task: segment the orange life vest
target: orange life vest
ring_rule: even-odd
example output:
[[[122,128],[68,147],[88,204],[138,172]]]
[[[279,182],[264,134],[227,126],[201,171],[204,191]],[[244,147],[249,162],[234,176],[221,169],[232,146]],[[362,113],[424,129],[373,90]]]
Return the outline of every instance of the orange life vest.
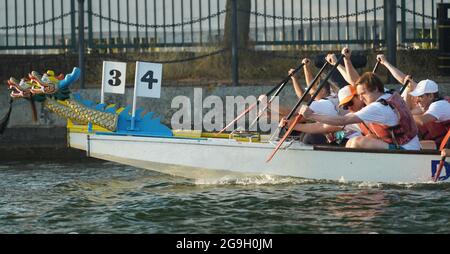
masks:
[[[364,123],[359,124],[362,132],[364,136],[371,134],[376,135],[380,139],[388,144],[403,145],[410,141],[418,134],[418,130],[412,115],[402,97],[395,91],[392,96],[388,100],[381,99],[376,102],[381,103],[386,106],[390,106],[397,114],[399,119],[399,124],[391,127],[386,125],[375,123],[371,123],[367,125]]]
[[[450,128],[450,120],[446,121],[439,122],[435,121],[431,121],[422,125],[418,126],[419,130],[419,137],[424,140],[434,140],[438,147],[449,130]],[[450,97],[446,97],[443,99],[447,100],[450,104]]]

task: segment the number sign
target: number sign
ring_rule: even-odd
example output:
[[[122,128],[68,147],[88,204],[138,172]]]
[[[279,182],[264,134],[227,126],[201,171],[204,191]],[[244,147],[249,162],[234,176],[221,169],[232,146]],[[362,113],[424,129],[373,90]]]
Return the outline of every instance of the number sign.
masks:
[[[161,90],[162,68],[162,64],[151,63],[143,62],[136,62],[135,85],[136,96],[143,97],[160,98]]]
[[[103,61],[103,73],[102,84],[103,92],[106,93],[125,94],[126,74],[126,63],[119,62],[115,62]]]

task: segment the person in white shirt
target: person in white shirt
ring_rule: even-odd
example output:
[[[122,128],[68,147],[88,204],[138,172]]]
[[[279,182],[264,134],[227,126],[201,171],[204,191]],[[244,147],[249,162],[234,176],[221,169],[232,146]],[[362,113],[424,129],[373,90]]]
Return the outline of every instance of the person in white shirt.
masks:
[[[428,79],[419,82],[414,90],[409,94],[416,98],[418,105],[423,113],[414,114],[414,119],[419,129],[419,137],[423,139],[422,144],[425,148],[432,149],[439,147],[442,140],[450,128],[450,98],[440,98],[438,86],[434,81]]]

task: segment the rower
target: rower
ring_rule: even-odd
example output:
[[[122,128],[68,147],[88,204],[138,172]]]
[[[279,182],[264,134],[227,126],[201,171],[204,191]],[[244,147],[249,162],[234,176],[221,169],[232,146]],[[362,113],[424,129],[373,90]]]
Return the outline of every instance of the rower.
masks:
[[[338,114],[337,108],[338,104],[338,100],[336,96],[331,95],[331,87],[330,83],[326,83],[313,102],[310,107],[317,112],[321,114],[334,116]],[[329,132],[306,131],[301,141],[306,144],[315,145],[327,144],[329,143],[325,134]],[[316,83],[312,84],[311,83],[313,80],[313,75],[311,69],[311,61],[306,58],[301,61],[304,63],[304,69],[305,79],[306,83],[312,85],[309,95],[311,96],[317,91],[317,86],[320,82],[320,78]],[[299,83],[297,77],[291,76],[293,86],[297,96],[299,98],[303,97],[304,92]],[[280,126],[284,126],[287,122],[283,120],[280,122]],[[293,70],[292,69],[288,71],[290,74]],[[309,126],[308,128],[313,126]]]
[[[362,129],[364,136],[352,138],[347,143],[346,147],[355,148],[381,149],[400,150],[420,150],[420,143],[417,135],[418,131],[413,118],[407,106],[398,93],[385,93],[384,85],[375,73],[367,72],[360,77],[356,83],[356,87],[357,93],[360,98],[367,106],[355,113],[350,113],[344,116],[330,116],[317,114],[310,107],[304,106],[299,111],[305,118],[332,125],[341,126],[358,123],[367,123],[368,129]]]
[[[414,115],[415,122],[419,129],[419,137],[423,139],[422,143],[426,149],[437,149],[440,145],[444,137],[450,128],[450,97],[442,98],[439,94],[438,85],[433,81],[428,79],[419,82],[414,90],[410,95],[416,98],[418,105],[423,113],[419,113]]]

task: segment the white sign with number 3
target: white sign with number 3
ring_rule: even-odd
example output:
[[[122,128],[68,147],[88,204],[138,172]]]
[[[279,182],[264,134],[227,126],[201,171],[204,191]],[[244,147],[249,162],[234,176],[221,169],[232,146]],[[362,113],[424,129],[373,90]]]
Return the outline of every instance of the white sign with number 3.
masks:
[[[135,96],[140,97],[160,98],[161,94],[162,65],[162,64],[151,63],[145,62],[140,62],[136,62],[135,83]]]
[[[126,75],[126,63],[120,62],[116,62],[104,61],[103,64],[102,88],[102,93],[108,93],[123,94],[125,93]]]

